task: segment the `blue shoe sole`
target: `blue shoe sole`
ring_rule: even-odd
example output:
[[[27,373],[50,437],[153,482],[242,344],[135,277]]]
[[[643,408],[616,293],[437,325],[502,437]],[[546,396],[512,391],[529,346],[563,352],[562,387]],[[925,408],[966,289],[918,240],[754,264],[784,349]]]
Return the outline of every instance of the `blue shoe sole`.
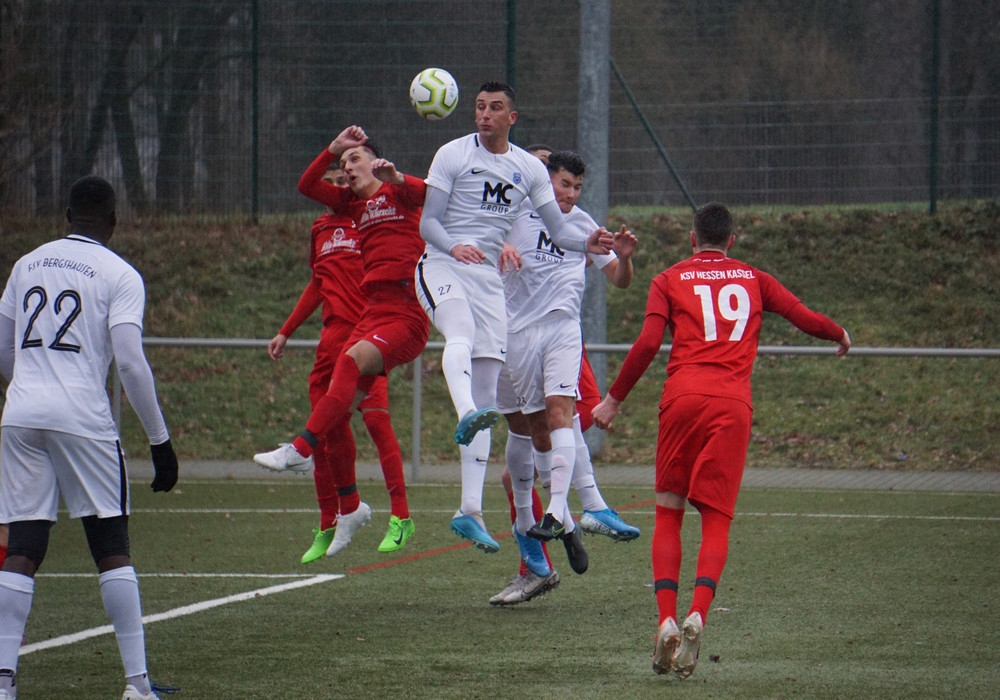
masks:
[[[463,538],[469,540],[478,548],[486,553],[494,553],[499,551],[500,546],[486,531],[482,529],[474,519],[469,516],[461,516],[452,520],[450,524],[451,531]]]
[[[499,418],[499,412],[494,408],[486,408],[474,412],[462,418],[457,427],[453,438],[458,445],[468,446],[471,442],[480,431],[488,429],[495,425]]]

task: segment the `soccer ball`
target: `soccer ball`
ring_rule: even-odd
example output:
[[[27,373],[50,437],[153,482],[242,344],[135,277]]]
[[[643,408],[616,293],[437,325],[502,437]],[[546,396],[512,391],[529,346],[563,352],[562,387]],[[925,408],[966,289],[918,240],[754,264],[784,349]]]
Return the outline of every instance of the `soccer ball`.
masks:
[[[442,119],[450,115],[457,105],[459,92],[457,83],[451,74],[441,68],[427,68],[415,76],[411,83],[409,91],[410,101],[418,115],[428,120],[437,120]]]

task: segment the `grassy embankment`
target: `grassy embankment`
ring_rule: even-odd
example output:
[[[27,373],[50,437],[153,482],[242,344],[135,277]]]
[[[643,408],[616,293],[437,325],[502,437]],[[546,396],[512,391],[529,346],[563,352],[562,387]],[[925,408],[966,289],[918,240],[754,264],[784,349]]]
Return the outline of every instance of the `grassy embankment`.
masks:
[[[830,315],[848,329],[856,346],[1000,348],[1000,201],[943,204],[934,218],[922,210],[894,207],[737,210],[738,240],[732,254],[776,275],[809,306]],[[755,373],[755,418],[748,466],[992,471],[1000,468],[1000,359],[847,356],[843,361],[827,356],[760,356]],[[111,245],[145,275],[148,296],[146,336],[269,339],[294,305],[307,278],[307,233],[311,215],[269,219],[261,225],[192,220],[125,223],[120,226]],[[269,362],[263,349],[147,349],[181,459],[241,459],[286,439],[300,430],[309,411],[305,388],[313,351],[293,348],[281,363]],[[641,324],[649,281],[658,271],[688,255],[689,210],[628,210],[613,211],[610,224],[626,223],[640,239],[634,285],[628,290],[610,290],[608,298],[608,341],[631,343]],[[665,363],[658,358],[630,396],[597,464],[651,464],[655,441],[656,407]],[[451,462],[458,458],[450,437],[455,419],[439,368],[439,352],[424,354],[422,460]],[[4,222],[0,271],[6,276],[15,257],[64,230],[60,221]],[[412,366],[395,372],[391,385],[393,419],[406,460],[411,446]],[[761,341],[765,345],[823,344],[802,334],[779,317],[767,315]],[[146,454],[143,435],[131,410],[124,410],[124,443],[132,455]],[[317,338],[319,325],[315,317],[295,335],[297,339]],[[375,459],[369,439],[360,434],[359,460]],[[608,377],[616,376],[622,356],[608,357]],[[505,430],[494,431],[494,456],[500,456]]]

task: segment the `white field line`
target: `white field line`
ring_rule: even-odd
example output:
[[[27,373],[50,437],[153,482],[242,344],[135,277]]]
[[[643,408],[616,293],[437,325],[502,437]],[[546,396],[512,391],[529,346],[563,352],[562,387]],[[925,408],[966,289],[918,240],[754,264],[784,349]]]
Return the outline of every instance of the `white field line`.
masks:
[[[231,603],[244,601],[272,594],[323,583],[344,577],[339,575],[321,575],[280,585],[254,590],[180,607],[157,614],[143,616],[142,621],[146,625],[196,613]],[[39,642],[22,646],[19,652],[21,656],[38,651],[73,644],[93,637],[114,633],[112,625],[105,625]]]
[[[859,514],[813,513],[750,512],[741,512],[737,511],[736,516],[767,517],[790,517],[813,518],[844,519],[867,519],[900,520],[946,521],[1000,522],[1000,517],[984,516],[917,515]]]

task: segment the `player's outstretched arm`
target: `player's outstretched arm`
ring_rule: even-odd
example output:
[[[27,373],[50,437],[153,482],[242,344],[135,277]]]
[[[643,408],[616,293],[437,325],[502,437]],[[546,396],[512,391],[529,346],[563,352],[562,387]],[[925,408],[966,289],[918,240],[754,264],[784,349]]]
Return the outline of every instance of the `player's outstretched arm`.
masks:
[[[606,254],[611,250],[613,241],[610,233],[602,227],[587,235],[574,227],[565,225],[565,218],[557,203],[552,200],[535,209],[542,219],[549,232],[550,237],[561,249],[584,253],[588,252],[601,255]]]
[[[632,281],[634,272],[631,258],[637,248],[638,242],[636,238],[623,224],[620,231],[613,234],[613,251],[617,258],[602,269],[613,286],[623,289],[629,287]]]
[[[140,326],[130,323],[121,323],[112,327],[110,331],[113,351],[119,374],[128,399],[145,430],[149,439],[155,474],[152,485],[153,491],[169,491],[176,484],[178,472],[177,460],[172,447],[166,425],[158,404],[153,376],[143,351]]]
[[[609,394],[592,410],[592,415],[595,425],[602,430],[610,430],[614,419],[619,412],[620,402]]]
[[[383,182],[397,185],[401,185],[405,184],[405,178],[403,174],[398,171],[393,163],[383,158],[377,158],[372,161],[372,172],[375,177]]]
[[[283,333],[278,333],[275,337],[270,340],[267,346],[267,350],[269,357],[273,360],[277,360],[284,356],[284,347],[286,346],[288,338]]]
[[[850,350],[851,346],[851,340],[849,334],[845,328],[843,335],[839,341],[837,341],[839,346],[835,354],[838,356],[843,356]]]
[[[420,232],[423,239],[443,252],[466,264],[480,264],[486,260],[485,254],[479,249],[474,246],[457,243],[443,226],[442,220],[447,209],[450,197],[450,193],[433,186],[427,186],[425,198],[420,223]]]

